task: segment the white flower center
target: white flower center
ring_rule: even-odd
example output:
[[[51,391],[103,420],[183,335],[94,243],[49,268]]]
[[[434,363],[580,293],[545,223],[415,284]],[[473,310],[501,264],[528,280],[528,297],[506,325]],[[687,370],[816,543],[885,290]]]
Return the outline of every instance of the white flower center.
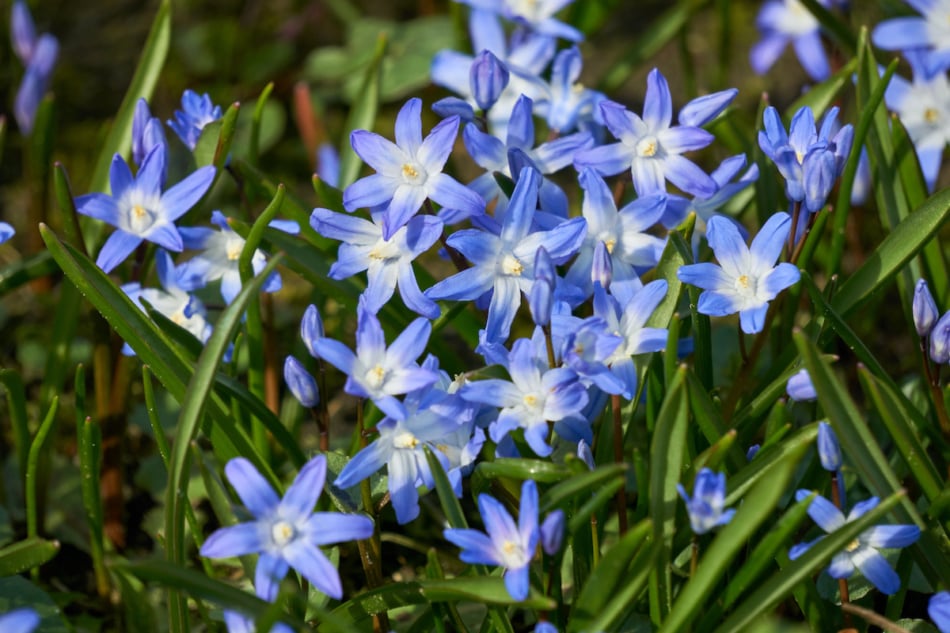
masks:
[[[518,276],[522,275],[524,268],[522,262],[512,255],[509,254],[504,256],[501,266],[503,273],[507,275]]]
[[[857,538],[848,544],[844,549],[848,552],[852,552],[856,550],[860,547],[860,542]]]
[[[134,204],[130,210],[129,219],[129,224],[134,234],[140,234],[150,228],[154,222],[154,215],[144,206],[140,204]]]
[[[296,536],[296,531],[293,525],[292,525],[286,521],[281,520],[273,524],[271,531],[271,535],[274,542],[278,547],[282,548],[289,544]]]
[[[368,254],[368,256],[372,259],[383,261],[384,260],[398,259],[400,256],[399,248],[395,245],[394,240],[383,240],[381,239],[374,245]]]
[[[412,449],[416,448],[420,442],[412,433],[404,431],[396,435],[393,441],[394,448],[406,449],[404,448]]]
[[[408,162],[402,165],[402,175],[405,182],[411,185],[418,186],[426,182],[427,174],[424,168],[416,162]]]
[[[653,136],[647,136],[638,141],[635,148],[638,156],[646,158],[654,157],[658,152],[660,148],[658,139]]]
[[[228,260],[233,262],[239,259],[244,247],[244,240],[240,239],[229,239],[226,244],[226,255]]]
[[[504,566],[510,569],[516,569],[524,567],[529,562],[529,557],[522,547],[518,542],[510,540],[505,540],[500,548],[504,564]]]
[[[748,298],[752,298],[756,296],[757,286],[757,278],[744,274],[736,278],[734,285],[735,291],[741,296]]]
[[[367,384],[373,389],[379,389],[383,383],[386,375],[386,370],[380,365],[378,364],[368,371],[365,376]]]
[[[930,107],[925,110],[923,117],[925,121],[929,124],[933,125],[939,122],[939,113],[937,109],[933,107]]]

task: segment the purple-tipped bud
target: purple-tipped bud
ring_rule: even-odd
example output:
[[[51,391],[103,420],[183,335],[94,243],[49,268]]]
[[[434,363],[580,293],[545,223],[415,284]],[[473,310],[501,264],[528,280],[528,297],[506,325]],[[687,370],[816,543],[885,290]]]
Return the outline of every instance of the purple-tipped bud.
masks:
[[[612,279],[612,259],[606,245],[603,241],[597,241],[594,246],[591,276],[592,283],[600,283],[605,290],[609,290]]]
[[[317,150],[317,174],[320,179],[333,187],[339,187],[340,158],[338,153],[331,143],[322,143]]]
[[[315,346],[315,342],[325,336],[323,322],[318,310],[315,305],[309,305],[305,312],[301,322],[301,336],[311,356],[315,358],[320,358]]]
[[[812,401],[817,399],[817,395],[807,370],[802,368],[798,373],[789,378],[786,388],[789,397],[796,401]]]
[[[738,93],[737,89],[733,88],[696,98],[687,103],[680,111],[678,118],[680,124],[687,126],[701,126],[711,121],[733,102]]]
[[[587,465],[590,470],[594,470],[595,466],[594,457],[590,445],[583,439],[578,441],[577,452],[577,456]]]
[[[304,406],[310,408],[316,406],[319,401],[319,390],[315,380],[297,359],[292,356],[288,356],[285,361],[284,370],[284,377],[289,389],[296,399]]]
[[[831,472],[836,472],[841,468],[842,462],[842,455],[840,446],[837,438],[831,426],[825,422],[820,422],[818,428],[817,445],[820,461],[823,468]]]
[[[759,444],[755,444],[750,446],[746,454],[747,461],[752,461],[757,454],[761,448]]]
[[[548,514],[540,527],[540,532],[542,548],[545,553],[552,556],[556,554],[560,551],[563,539],[564,533],[565,516],[563,510],[557,509]]]
[[[36,42],[35,26],[28,7],[22,0],[18,0],[13,3],[11,15],[11,37],[15,53],[24,65],[28,65],[33,53]]]
[[[539,247],[535,257],[535,280],[531,287],[528,298],[529,306],[532,318],[537,325],[546,326],[550,324],[556,280],[556,272],[554,264],[545,247]]]
[[[939,313],[934,299],[929,290],[928,284],[925,280],[919,279],[916,285],[913,299],[912,308],[914,323],[919,336],[923,338],[929,335],[939,317]]]
[[[439,117],[446,118],[453,116],[459,116],[462,122],[469,123],[475,121],[475,114],[473,108],[468,102],[456,97],[447,97],[436,102],[432,105],[432,109]]]
[[[487,111],[492,107],[508,84],[509,80],[509,72],[505,65],[489,50],[482,50],[475,58],[470,68],[470,85],[476,102],[483,111]]]
[[[946,364],[950,359],[950,312],[946,312],[936,323],[930,333],[930,356],[933,361],[938,364]]]

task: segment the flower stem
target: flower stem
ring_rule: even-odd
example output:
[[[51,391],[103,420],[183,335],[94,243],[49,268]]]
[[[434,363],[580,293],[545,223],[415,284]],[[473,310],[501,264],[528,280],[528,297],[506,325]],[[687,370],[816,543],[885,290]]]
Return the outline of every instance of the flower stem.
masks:
[[[871,610],[850,603],[841,605],[846,614],[853,614],[859,616],[869,623],[872,624],[889,633],[911,633],[909,630],[901,626]]]
[[[372,497],[369,478],[360,482],[360,489],[364,510],[371,515],[374,523],[374,533],[369,539],[358,541],[360,556],[368,586],[371,590],[382,585],[380,528],[372,501]],[[363,414],[364,402],[362,398],[358,400],[357,413],[357,433],[361,450],[368,444],[364,431],[364,419]],[[373,623],[374,633],[385,633],[391,630],[387,612],[383,611],[373,616]]]
[[[845,628],[851,628],[851,616],[846,607],[850,602],[848,583],[847,578],[838,579],[840,598],[841,596],[842,609],[844,612]],[[839,510],[843,512],[843,501],[840,494],[838,483],[838,473],[836,471],[831,474],[832,488],[832,502]]]
[[[613,423],[613,437],[614,459],[617,464],[624,463],[623,434],[621,414],[621,399],[619,395],[611,395],[611,403]],[[619,533],[621,537],[627,532],[628,526],[626,508],[626,494],[625,485],[622,485],[617,492],[616,503],[618,515]]]
[[[695,575],[698,564],[699,552],[699,547],[698,536],[694,534],[692,538],[691,545],[690,575],[690,579]]]

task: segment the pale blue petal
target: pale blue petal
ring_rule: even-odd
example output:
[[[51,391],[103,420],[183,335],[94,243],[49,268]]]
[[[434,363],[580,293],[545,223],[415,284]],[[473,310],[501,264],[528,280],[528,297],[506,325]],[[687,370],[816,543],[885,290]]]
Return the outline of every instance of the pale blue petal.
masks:
[[[768,303],[756,307],[748,308],[740,311],[740,324],[742,331],[748,334],[754,334],[759,332],[763,329],[768,308]]]
[[[239,457],[229,461],[225,468],[226,477],[240,497],[242,502],[255,517],[260,518],[269,514],[278,506],[280,499],[270,485],[248,459]]]
[[[325,545],[357,540],[363,540],[372,536],[374,530],[373,521],[367,517],[358,515],[350,515],[333,512],[315,512],[307,521],[303,529],[308,541],[315,545]]]
[[[872,40],[875,46],[885,50],[899,50],[919,48],[926,45],[930,40],[929,28],[926,19],[919,17],[901,17],[884,21],[877,25],[872,32]]]
[[[175,252],[180,252],[183,248],[183,242],[176,226],[171,222],[159,222],[152,226],[142,237],[168,250]]]
[[[773,270],[772,270],[764,280],[760,280],[764,287],[765,291],[774,296],[783,290],[796,283],[800,280],[800,271],[793,264],[787,263],[781,263]]]
[[[896,572],[892,569],[885,558],[877,551],[869,547],[861,547],[850,554],[853,562],[867,579],[884,594],[891,595],[897,592],[900,587],[900,579]]]
[[[471,564],[494,565],[500,564],[491,539],[484,533],[471,529],[446,529],[443,536],[450,542],[461,548],[460,559],[464,562]]]
[[[214,181],[216,170],[213,166],[207,166],[198,169],[183,180],[162,194],[161,203],[165,213],[164,218],[171,221],[176,220],[193,207],[206,193]]]
[[[771,268],[779,257],[789,235],[791,220],[789,215],[780,211],[769,218],[752,241],[749,251],[759,269]],[[719,219],[715,219],[719,224]]]
[[[269,553],[263,553],[258,559],[255,574],[255,591],[258,596],[269,602],[275,601],[279,591],[279,585],[288,572],[289,566],[284,559]]]
[[[848,578],[854,573],[854,564],[851,557],[847,553],[841,552],[834,556],[827,570],[828,574],[833,578],[839,579]]]
[[[644,102],[643,121],[654,132],[669,127],[672,120],[672,99],[667,81],[655,67],[648,75],[646,94]]]
[[[426,186],[429,192],[429,197],[444,208],[462,211],[466,216],[482,214],[485,209],[485,201],[479,194],[463,185],[447,174],[437,173],[429,176]]]
[[[711,196],[716,192],[717,187],[713,179],[693,162],[680,155],[667,155],[663,160],[663,172],[667,180],[684,191],[703,198]]]
[[[677,272],[677,278],[681,281],[696,286],[705,290],[726,290],[732,288],[733,281],[733,277],[728,276],[721,267],[711,263],[701,263],[681,266]]]
[[[267,529],[257,522],[248,522],[220,528],[210,535],[200,549],[200,554],[205,557],[212,558],[222,558],[240,556],[262,552],[266,545],[264,534]]]
[[[159,145],[155,146],[148,154],[140,167],[136,177],[135,188],[143,193],[147,197],[156,196],[160,196],[165,172],[167,156],[165,145]]]
[[[417,318],[394,340],[387,353],[387,366],[391,368],[402,368],[414,362],[425,350],[431,331],[431,324],[426,318]]]
[[[138,236],[127,233],[118,228],[106,241],[101,249],[97,258],[96,265],[106,273],[111,272],[115,267],[126,259],[135,249],[142,242],[143,238]]]
[[[377,172],[386,176],[396,177],[401,174],[402,166],[408,161],[408,157],[397,145],[377,134],[364,130],[354,130],[350,136],[351,145],[360,158]]]
[[[414,156],[423,143],[422,136],[421,114],[422,102],[420,98],[411,98],[403,105],[397,116],[394,129],[396,144],[410,156]]]
[[[707,239],[717,258],[725,272],[734,279],[744,274],[749,274],[749,250],[738,229],[733,222],[725,218],[715,216],[707,222]]]
[[[313,348],[319,357],[345,374],[349,375],[353,370],[356,361],[356,357],[353,352],[342,343],[333,339],[325,338],[319,338],[313,342]]]
[[[381,231],[379,227],[362,218],[338,213],[322,208],[314,208],[310,218],[311,227],[320,235],[352,244],[374,244],[381,238]]]
[[[515,600],[522,601],[528,598],[530,588],[529,579],[529,566],[526,565],[517,569],[508,569],[504,575],[504,580],[506,588],[509,594]]]
[[[794,40],[793,45],[797,56],[807,74],[815,81],[823,81],[829,77],[831,73],[829,62],[819,32],[816,30],[800,36]]]
[[[809,516],[814,520],[816,524],[826,532],[830,533],[838,529],[845,524],[845,518],[840,509],[825,498],[820,496],[816,496],[809,506],[808,511]],[[799,501],[809,496],[812,492],[805,490],[799,490],[796,494],[796,500]]]
[[[445,119],[435,126],[423,142],[417,155],[418,160],[431,177],[442,170],[454,146],[458,129],[459,119],[456,115]]]
[[[418,212],[427,196],[426,187],[404,184],[397,187],[383,217],[382,226],[383,239],[388,240]]]
[[[439,282],[425,291],[425,295],[433,299],[470,300],[477,298],[492,288],[494,281],[494,272],[487,266],[476,266],[462,271]]]
[[[706,147],[714,140],[714,136],[710,133],[698,127],[682,126],[676,126],[662,131],[657,137],[664,150],[672,154],[680,154],[687,151],[698,150]]]
[[[622,143],[613,143],[579,151],[575,156],[574,161],[575,168],[580,171],[586,168],[592,169],[602,176],[608,176],[618,174],[629,168],[636,154],[634,149]]]
[[[113,226],[117,226],[119,221],[119,210],[115,198],[99,193],[93,193],[77,197],[75,200],[77,211],[82,214],[105,222]]]
[[[377,439],[373,443],[359,451],[353,458],[349,460],[333,483],[337,487],[343,489],[349,488],[379,471],[387,462],[392,451],[392,447],[389,442],[385,442],[381,439]]]
[[[515,278],[503,277],[495,279],[494,292],[489,306],[486,330],[486,335],[489,341],[502,341],[508,338],[511,326],[521,303],[521,292],[518,284]]]
[[[400,185],[400,181],[388,175],[372,174],[372,175],[359,179],[344,190],[343,197],[344,208],[348,211],[352,211],[362,208],[370,208],[386,204],[391,200]]]
[[[121,198],[128,188],[133,185],[134,180],[130,169],[123,157],[119,154],[114,155],[110,168],[110,187],[113,199],[117,199]],[[101,194],[92,194],[96,196]]]
[[[300,471],[280,502],[279,511],[282,517],[298,519],[311,515],[324,486],[326,477],[326,457],[322,455],[317,455],[306,463]]]
[[[701,294],[698,303],[697,308],[700,313],[710,316],[725,316],[736,313],[740,309],[741,303],[741,299],[737,296],[733,294],[726,294],[714,291],[707,290]]]
[[[872,527],[865,531],[860,537],[861,541],[874,548],[900,548],[908,546],[916,542],[920,536],[920,528],[915,525],[881,525]]]
[[[287,562],[316,588],[332,598],[341,599],[343,594],[342,587],[338,571],[324,554],[316,546],[312,545],[301,539],[297,539],[283,549],[282,553]]]

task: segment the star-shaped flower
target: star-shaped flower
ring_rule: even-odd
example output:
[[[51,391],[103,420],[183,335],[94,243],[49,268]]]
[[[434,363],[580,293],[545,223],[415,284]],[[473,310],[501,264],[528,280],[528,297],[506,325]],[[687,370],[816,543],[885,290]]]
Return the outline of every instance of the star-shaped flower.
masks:
[[[212,165],[200,168],[166,191],[162,191],[166,160],[166,146],[160,143],[150,151],[137,174],[133,177],[130,168],[120,154],[115,154],[110,171],[111,195],[93,193],[78,197],[76,203],[78,212],[108,223],[116,227],[116,231],[108,238],[99,253],[96,264],[106,273],[110,272],[130,254],[145,239],[171,251],[180,252],[183,248],[183,240],[174,222],[198,202],[212,185],[216,170]]]
[[[827,55],[820,37],[820,23],[799,0],[771,0],[764,4],[756,20],[756,25],[762,33],[762,39],[751,48],[749,57],[752,68],[758,74],[764,74],[770,69],[789,43],[791,43],[800,62],[810,77],[816,81],[822,81],[830,75],[830,67]],[[819,4],[827,6],[827,0],[819,0]]]
[[[734,509],[725,510],[726,482],[725,473],[716,473],[707,468],[703,468],[697,473],[694,484],[692,498],[687,494],[685,489],[681,484],[677,484],[677,489],[686,504],[692,530],[696,534],[704,534],[715,528],[729,523],[735,513]]]
[[[200,551],[202,556],[218,558],[260,553],[255,574],[256,594],[269,602],[276,599],[280,583],[291,566],[315,587],[329,596],[338,599],[342,597],[342,587],[338,571],[320,550],[318,546],[368,538],[373,533],[373,522],[367,517],[330,512],[312,512],[326,480],[326,457],[318,454],[302,468],[282,500],[249,461],[240,457],[232,459],[225,467],[225,474],[235,490],[254,517],[252,521],[218,529],[205,542]]]
[[[915,525],[878,525],[865,530],[841,552],[834,556],[827,570],[830,576],[837,579],[849,578],[857,567],[867,579],[882,592],[889,595],[894,593],[900,588],[900,579],[880,552],[878,548],[902,548],[915,543],[920,535],[920,529]],[[831,533],[845,525],[856,520],[877,506],[880,499],[874,497],[856,504],[847,516],[831,502],[818,495],[809,505],[808,514],[825,532]],[[788,557],[793,560],[801,556],[824,536],[815,540],[792,547]],[[807,490],[797,490],[796,501],[807,499],[812,493]]]
[[[753,240],[751,248],[747,247],[735,225],[728,219],[716,216],[710,219],[707,226],[707,239],[721,265],[704,263],[682,266],[677,273],[678,279],[706,290],[699,296],[698,312],[712,316],[724,316],[739,312],[742,331],[748,334],[757,333],[763,328],[769,302],[781,291],[800,280],[800,271],[789,262],[775,265],[790,230],[790,216],[781,212],[771,217]]]
[[[923,15],[917,16],[897,17],[883,22],[876,26],[872,34],[872,40],[875,46],[885,50],[893,50],[918,53],[922,58],[924,71],[927,77],[939,75],[950,66],[950,0],[907,0],[907,4]]]
[[[356,130],[351,135],[351,145],[362,160],[375,169],[377,173],[358,180],[344,190],[344,206],[348,210],[386,206],[382,223],[384,239],[389,239],[416,214],[427,198],[450,210],[457,211],[463,217],[484,213],[485,202],[480,196],[442,171],[454,144],[458,127],[459,117],[451,117],[438,124],[424,140],[422,136],[421,113],[422,101],[414,97],[404,105],[398,114],[395,127],[396,144],[379,135],[365,130]]]

